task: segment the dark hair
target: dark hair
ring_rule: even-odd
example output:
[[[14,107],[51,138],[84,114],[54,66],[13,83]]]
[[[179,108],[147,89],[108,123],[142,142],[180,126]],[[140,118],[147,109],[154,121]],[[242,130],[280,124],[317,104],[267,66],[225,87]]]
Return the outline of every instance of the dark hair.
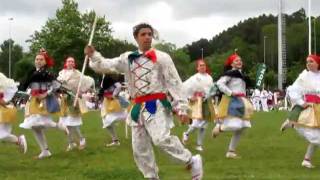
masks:
[[[144,28],[149,28],[151,30],[153,38],[155,39],[159,38],[157,36],[157,32],[150,24],[144,23],[140,23],[136,25],[133,27],[133,36],[136,38],[137,37],[140,30]]]

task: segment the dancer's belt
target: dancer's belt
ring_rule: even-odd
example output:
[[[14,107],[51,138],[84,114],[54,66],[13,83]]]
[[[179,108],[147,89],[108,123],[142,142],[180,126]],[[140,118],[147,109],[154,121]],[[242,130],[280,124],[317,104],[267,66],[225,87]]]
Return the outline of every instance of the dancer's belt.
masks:
[[[307,103],[311,103],[320,104],[320,97],[318,95],[310,94],[306,94],[304,97],[304,98]]]
[[[143,96],[139,96],[133,99],[135,100],[133,100],[136,104],[138,103],[140,104],[141,103],[150,101],[155,100],[162,100],[166,99],[166,94],[164,93],[155,93],[153,94],[148,94]]]
[[[169,110],[172,110],[172,107],[170,103],[167,99],[167,97],[165,93],[154,93],[152,94],[148,94],[143,96],[139,96],[133,99],[134,104],[131,110],[131,117],[133,121],[138,122],[139,117],[142,103],[145,103],[145,107],[147,111],[151,114],[155,114],[157,110],[157,106],[156,101],[159,100],[163,106]]]
[[[107,92],[104,92],[104,97],[111,98],[113,97],[113,93],[109,91],[105,91]]]
[[[31,92],[31,96],[38,96],[43,94],[47,92],[47,90],[39,89],[32,89]]]
[[[245,93],[238,93],[233,96],[240,97],[245,97],[246,96]]]

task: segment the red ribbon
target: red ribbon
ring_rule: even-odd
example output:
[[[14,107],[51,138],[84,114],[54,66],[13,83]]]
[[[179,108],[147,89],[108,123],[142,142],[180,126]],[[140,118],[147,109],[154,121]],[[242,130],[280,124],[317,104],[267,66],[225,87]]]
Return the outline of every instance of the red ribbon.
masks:
[[[148,58],[149,59],[154,63],[157,61],[157,57],[155,52],[152,48],[152,50],[150,50],[146,52],[145,52],[144,56]]]

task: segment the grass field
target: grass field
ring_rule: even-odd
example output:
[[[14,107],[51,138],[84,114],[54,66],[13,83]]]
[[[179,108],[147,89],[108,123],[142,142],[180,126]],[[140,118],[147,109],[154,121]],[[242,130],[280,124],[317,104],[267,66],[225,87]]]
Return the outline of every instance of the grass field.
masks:
[[[27,136],[29,150],[26,155],[20,154],[17,150],[16,146],[5,143],[0,143],[0,180],[23,179],[67,179],[93,179],[98,180],[102,179],[119,180],[138,180],[143,178],[134,163],[131,148],[131,140],[124,137],[124,123],[120,123],[116,126],[121,140],[121,146],[116,148],[107,148],[103,145],[111,139],[101,127],[101,121],[97,112],[92,112],[84,116],[84,123],[82,130],[87,139],[87,148],[82,151],[65,152],[67,141],[65,136],[61,131],[53,130],[48,130],[46,135],[48,140],[50,149],[53,154],[52,158],[41,160],[34,160],[33,157],[39,154],[39,149],[31,132],[18,128],[18,121],[13,130],[14,134],[23,133]],[[313,162],[316,167],[315,169],[305,169],[300,166],[302,160],[306,149],[307,143],[303,138],[299,137],[294,130],[289,130],[282,134],[279,131],[279,127],[286,115],[286,112],[271,112],[269,113],[255,113],[252,123],[253,127],[247,130],[242,138],[238,147],[238,152],[242,158],[237,160],[229,160],[224,157],[231,135],[230,133],[224,133],[216,139],[210,138],[210,132],[213,126],[211,123],[208,128],[204,145],[205,150],[202,154],[204,162],[204,179],[208,180],[221,179],[239,179],[243,180],[258,179],[283,180],[290,179],[294,179],[298,180],[303,179],[309,180],[314,179],[320,180],[320,167],[319,152],[315,152]],[[190,179],[190,174],[181,166],[172,160],[166,155],[155,148],[157,161],[160,168],[160,177],[164,180],[179,180]],[[177,125],[172,132],[180,137],[182,132],[188,127]],[[187,147],[195,154],[194,145],[196,133],[191,135],[191,140]]]

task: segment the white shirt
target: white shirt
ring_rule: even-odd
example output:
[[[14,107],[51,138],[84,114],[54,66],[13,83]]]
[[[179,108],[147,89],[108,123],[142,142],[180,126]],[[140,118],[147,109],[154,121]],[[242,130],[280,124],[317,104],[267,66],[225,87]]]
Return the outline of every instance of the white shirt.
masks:
[[[212,85],[213,87],[213,80],[211,76],[209,74],[205,73],[196,73],[184,82],[183,83],[184,90],[186,91],[186,96],[189,98],[193,97],[195,92],[202,92],[205,98],[208,94],[211,87]]]
[[[311,94],[320,95],[320,72],[313,72],[305,70],[298,76],[298,77],[294,83],[292,85],[288,87],[287,92],[289,97],[293,104],[303,105],[305,103],[304,99],[304,95],[307,94]]]
[[[79,70],[75,69],[64,69],[59,72],[59,76],[57,78],[58,81],[62,82],[63,86],[68,89],[76,93],[80,79],[81,73]],[[82,80],[80,90],[81,92],[85,92],[88,90],[93,86],[94,86],[94,81],[91,77],[84,75]]]

